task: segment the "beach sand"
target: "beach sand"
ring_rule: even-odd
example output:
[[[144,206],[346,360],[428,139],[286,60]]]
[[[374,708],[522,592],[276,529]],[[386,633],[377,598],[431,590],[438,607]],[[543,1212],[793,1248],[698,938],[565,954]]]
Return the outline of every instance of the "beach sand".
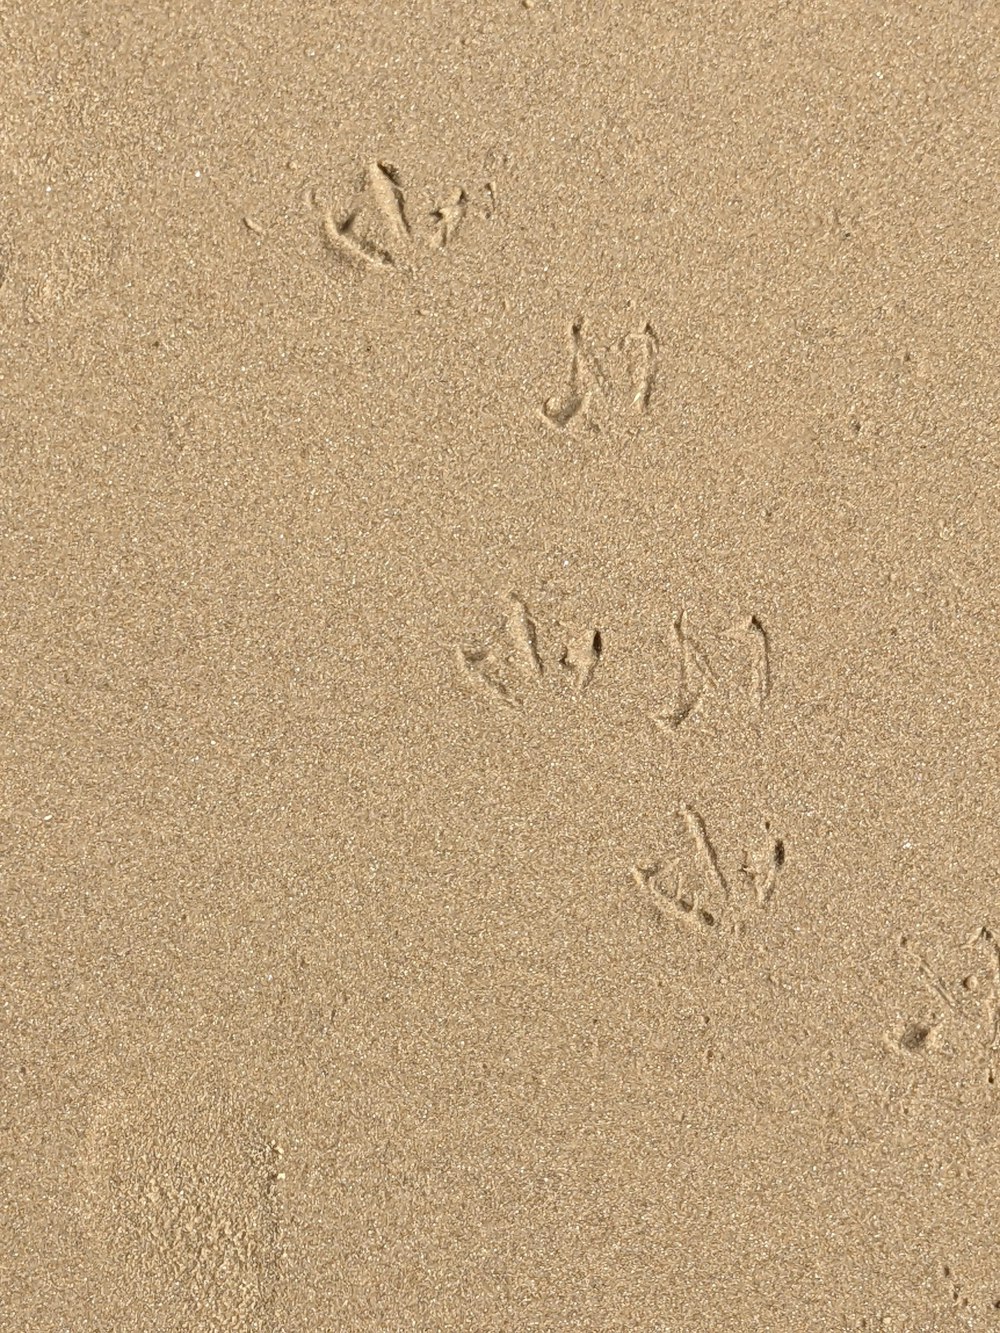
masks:
[[[0,1329],[13,1333],[324,1333],[523,1330],[677,1333],[1000,1330],[1000,889],[997,867],[1000,12],[985,3],[601,0],[116,4],[15,0],[0,12],[0,1128]]]

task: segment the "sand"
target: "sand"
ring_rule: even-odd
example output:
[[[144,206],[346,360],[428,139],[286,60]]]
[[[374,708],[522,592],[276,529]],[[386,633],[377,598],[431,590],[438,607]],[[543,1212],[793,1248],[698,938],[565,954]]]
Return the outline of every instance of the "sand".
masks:
[[[997,871],[1000,12],[985,2],[605,0],[116,4],[13,0],[0,11],[0,1015],[0,1328],[7,1333],[350,1333],[355,1330],[899,1331],[1000,1328],[1000,901]]]

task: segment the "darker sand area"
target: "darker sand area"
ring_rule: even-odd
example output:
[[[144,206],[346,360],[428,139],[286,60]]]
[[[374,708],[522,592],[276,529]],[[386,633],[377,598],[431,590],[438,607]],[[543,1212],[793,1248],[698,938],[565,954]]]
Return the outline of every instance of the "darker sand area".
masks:
[[[1000,11],[980,3],[598,0],[123,4],[12,0],[0,13],[0,1333],[373,1333],[531,1330],[660,1333],[1000,1330],[1000,889],[997,873]]]

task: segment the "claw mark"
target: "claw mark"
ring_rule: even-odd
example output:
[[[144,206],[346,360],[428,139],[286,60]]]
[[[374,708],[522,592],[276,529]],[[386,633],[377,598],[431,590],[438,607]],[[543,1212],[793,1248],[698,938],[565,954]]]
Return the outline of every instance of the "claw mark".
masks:
[[[766,818],[762,823],[767,842],[767,849],[763,858],[763,868],[751,868],[747,857],[744,863],[745,870],[754,885],[758,906],[763,907],[769,903],[774,893],[779,872],[785,861],[785,845],[783,840],[774,836],[769,822]]]
[[[653,720],[658,727],[676,729],[696,716],[706,695],[715,690],[717,683],[706,656],[697,641],[689,635],[686,625],[687,613],[682,610],[673,622],[673,632],[680,660],[680,670],[676,707],[668,714],[654,715]]]
[[[655,384],[658,357],[659,343],[651,324],[647,322],[641,334],[627,335],[626,344],[633,348],[637,342],[641,348],[630,357],[632,378],[635,386],[633,397],[633,406],[641,412],[648,412]]]
[[[703,908],[696,892],[687,895],[683,894],[681,874],[677,871],[673,893],[668,893],[660,886],[661,876],[661,866],[649,867],[632,866],[632,875],[639,888],[648,894],[659,911],[672,914],[683,923],[713,930],[717,924],[717,918],[709,911]]]
[[[465,674],[475,681],[478,688],[487,690],[508,707],[519,708],[521,704],[504,683],[486,669],[488,664],[493,660],[492,651],[488,648],[468,651],[459,647],[456,650],[458,664]]]
[[[457,232],[465,217],[468,205],[467,197],[464,189],[459,189],[432,213],[432,217],[437,226],[436,240],[439,247],[443,248],[447,246]]]
[[[405,199],[395,168],[378,160],[370,164],[368,171],[369,182],[377,205],[389,223],[397,238],[402,240],[409,238],[411,230],[405,214]]]
[[[708,836],[704,820],[694,808],[686,804],[681,804],[679,812],[683,819],[689,835],[693,841],[701,857],[706,874],[718,887],[722,893],[723,901],[729,902],[729,885],[721,871],[715,850]]]
[[[506,628],[513,642],[520,653],[523,662],[530,674],[540,677],[543,673],[543,666],[538,647],[537,629],[524,602],[512,593],[510,597],[512,608],[506,622]]]
[[[993,1086],[997,1081],[997,1075],[1000,1068],[1000,942],[994,932],[984,925],[968,942],[968,947],[973,947],[980,943],[986,944],[990,952],[992,982],[989,996],[986,1001],[987,1012],[991,1027],[990,1059],[987,1082]]]
[[[582,693],[589,684],[603,653],[603,643],[600,631],[595,629],[583,645],[569,646],[564,649],[560,659],[560,665],[574,673],[577,693]]]
[[[353,209],[341,223],[336,223],[329,211],[324,212],[322,223],[322,236],[327,248],[342,256],[376,267],[392,267],[394,262],[390,254],[370,241],[360,238],[354,230],[354,226],[359,210]]]
[[[759,707],[762,707],[769,695],[771,687],[770,653],[769,637],[757,615],[751,615],[747,623],[746,632],[751,639],[753,692]]]
[[[965,1296],[961,1285],[957,1279],[954,1270],[946,1264],[943,1268],[943,1276],[949,1283],[951,1299],[954,1306],[966,1310],[970,1304],[969,1297]]]

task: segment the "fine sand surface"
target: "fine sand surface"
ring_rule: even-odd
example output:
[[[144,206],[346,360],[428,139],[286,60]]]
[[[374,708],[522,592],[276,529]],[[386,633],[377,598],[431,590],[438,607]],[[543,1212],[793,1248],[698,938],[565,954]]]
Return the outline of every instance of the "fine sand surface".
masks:
[[[998,773],[1000,8],[983,0],[176,0],[8,0],[0,20],[0,1333],[519,1333],[693,1333],[1000,1330],[1000,777]]]

